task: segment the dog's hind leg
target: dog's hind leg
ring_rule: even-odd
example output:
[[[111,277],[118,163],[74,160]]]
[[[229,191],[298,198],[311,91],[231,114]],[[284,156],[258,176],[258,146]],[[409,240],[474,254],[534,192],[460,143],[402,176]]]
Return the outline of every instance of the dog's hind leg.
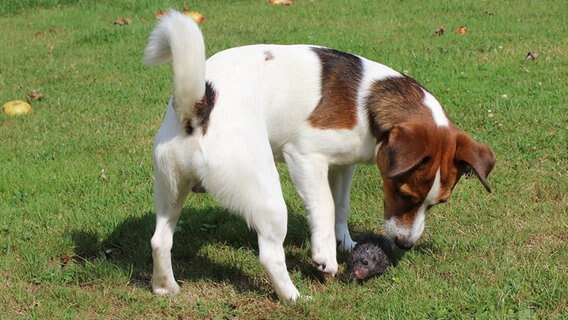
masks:
[[[234,155],[224,161],[224,170],[216,167],[211,174],[207,174],[203,182],[206,189],[226,206],[238,212],[245,220],[249,226],[257,232],[259,251],[259,261],[268,275],[279,298],[285,300],[295,300],[299,297],[299,293],[292,281],[287,270],[283,245],[287,230],[287,209],[282,193],[278,173],[272,159],[260,160],[260,155],[256,154],[256,161],[239,161],[239,156],[228,151],[227,155]]]
[[[356,244],[352,239],[349,231],[347,222],[348,218],[350,203],[350,190],[355,170],[355,166],[343,166],[339,167],[330,168],[329,175],[329,183],[333,195],[335,206],[335,233],[337,245],[342,251],[351,251]]]
[[[155,231],[151,241],[153,264],[152,288],[154,293],[158,295],[173,294],[178,293],[180,289],[174,278],[171,260],[171,250],[173,243],[173,236],[178,219],[180,215],[184,200],[189,192],[189,186],[182,181],[176,166],[174,165],[174,161],[170,161],[165,157],[155,162],[154,200],[156,209],[156,222]]]
[[[259,259],[261,264],[269,276],[273,284],[275,290],[280,299],[295,300],[299,297],[299,293],[292,282],[286,267],[284,250],[283,245],[287,229],[287,208],[281,195],[271,199],[268,198],[261,200],[265,206],[258,208],[263,211],[258,213],[260,221],[255,223],[258,235],[259,255]]]
[[[229,125],[222,128],[229,131],[223,135],[232,142],[218,143],[209,143],[207,135],[204,151],[207,156],[207,166],[203,166],[204,170],[200,175],[203,185],[207,191],[224,205],[240,214],[249,226],[256,231],[258,236],[259,258],[261,264],[268,275],[279,298],[285,300],[295,300],[299,297],[299,293],[292,281],[287,270],[283,245],[287,230],[287,209],[282,193],[279,176],[268,141],[267,133],[262,126],[251,126],[247,127],[239,125],[236,129]],[[262,118],[251,123],[262,124]],[[255,119],[253,114],[249,119]]]

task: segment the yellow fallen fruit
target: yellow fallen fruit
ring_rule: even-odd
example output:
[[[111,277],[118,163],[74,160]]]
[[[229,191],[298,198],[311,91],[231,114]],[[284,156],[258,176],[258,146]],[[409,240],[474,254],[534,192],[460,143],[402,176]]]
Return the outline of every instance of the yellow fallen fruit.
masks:
[[[4,104],[2,107],[3,112],[9,115],[24,115],[30,113],[32,110],[31,106],[26,102],[25,101],[17,100],[13,100],[15,101],[10,101]]]

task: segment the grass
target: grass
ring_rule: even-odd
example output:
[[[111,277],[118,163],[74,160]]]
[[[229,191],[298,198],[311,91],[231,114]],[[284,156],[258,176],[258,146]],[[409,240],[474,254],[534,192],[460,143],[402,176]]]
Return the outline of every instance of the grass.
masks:
[[[191,196],[184,207],[173,250],[175,275],[183,287],[178,297],[153,297],[148,286],[152,268],[149,242],[153,228],[151,143],[162,118],[171,87],[171,68],[145,68],[141,63],[142,50],[155,21],[152,13],[164,7],[182,7],[183,1],[102,1],[10,0],[0,3],[0,44],[0,102],[24,98],[34,89],[45,95],[41,101],[32,101],[33,113],[24,117],[0,116],[0,316],[7,319],[28,318],[319,318],[471,318],[568,319],[568,87],[568,42],[565,25],[568,18],[567,1],[534,2],[353,0],[301,1],[289,7],[272,7],[264,1],[189,1],[190,6],[205,13],[207,20],[203,27],[209,55],[233,46],[255,43],[314,43],[360,54],[412,75],[434,92],[457,124],[475,138],[492,146],[498,162],[489,180],[495,192],[487,195],[476,179],[462,179],[449,202],[432,210],[423,238],[391,271],[360,286],[322,277],[310,263],[306,212],[294,191],[284,166],[279,166],[290,214],[286,248],[288,267],[300,291],[313,297],[312,301],[293,304],[278,302],[257,260],[256,237],[239,218],[229,214],[208,196]],[[375,166],[360,166],[352,193],[351,227],[356,234],[382,230],[380,180]],[[112,23],[125,16],[133,22],[121,27]],[[463,24],[469,31],[461,37],[452,32]],[[528,51],[539,52],[538,60],[524,60]],[[439,37],[432,34],[442,24],[447,33]]]

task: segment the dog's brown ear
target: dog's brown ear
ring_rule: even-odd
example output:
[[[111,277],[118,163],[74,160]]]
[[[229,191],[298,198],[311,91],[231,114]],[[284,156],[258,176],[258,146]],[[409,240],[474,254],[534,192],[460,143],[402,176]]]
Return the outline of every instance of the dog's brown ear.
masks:
[[[495,162],[495,156],[491,149],[486,145],[478,143],[467,135],[463,133],[459,133],[457,137],[455,159],[457,165],[461,172],[467,172],[469,168],[477,177],[481,182],[487,191],[491,193],[491,189],[488,183],[487,178],[494,166]]]
[[[393,127],[389,133],[387,149],[388,156],[388,168],[384,168],[384,173],[387,178],[393,178],[404,174],[426,162],[431,158],[428,153],[427,143],[426,128],[419,124],[410,123]]]

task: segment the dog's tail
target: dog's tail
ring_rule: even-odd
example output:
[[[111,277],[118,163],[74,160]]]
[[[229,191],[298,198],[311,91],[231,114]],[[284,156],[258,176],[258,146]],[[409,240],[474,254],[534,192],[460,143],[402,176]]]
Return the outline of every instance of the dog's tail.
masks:
[[[195,118],[195,104],[203,98],[205,93],[205,47],[202,33],[195,22],[180,12],[170,10],[160,21],[151,33],[149,41],[145,49],[143,61],[148,65],[158,65],[172,60],[173,68],[173,106],[179,121],[184,123]]]

